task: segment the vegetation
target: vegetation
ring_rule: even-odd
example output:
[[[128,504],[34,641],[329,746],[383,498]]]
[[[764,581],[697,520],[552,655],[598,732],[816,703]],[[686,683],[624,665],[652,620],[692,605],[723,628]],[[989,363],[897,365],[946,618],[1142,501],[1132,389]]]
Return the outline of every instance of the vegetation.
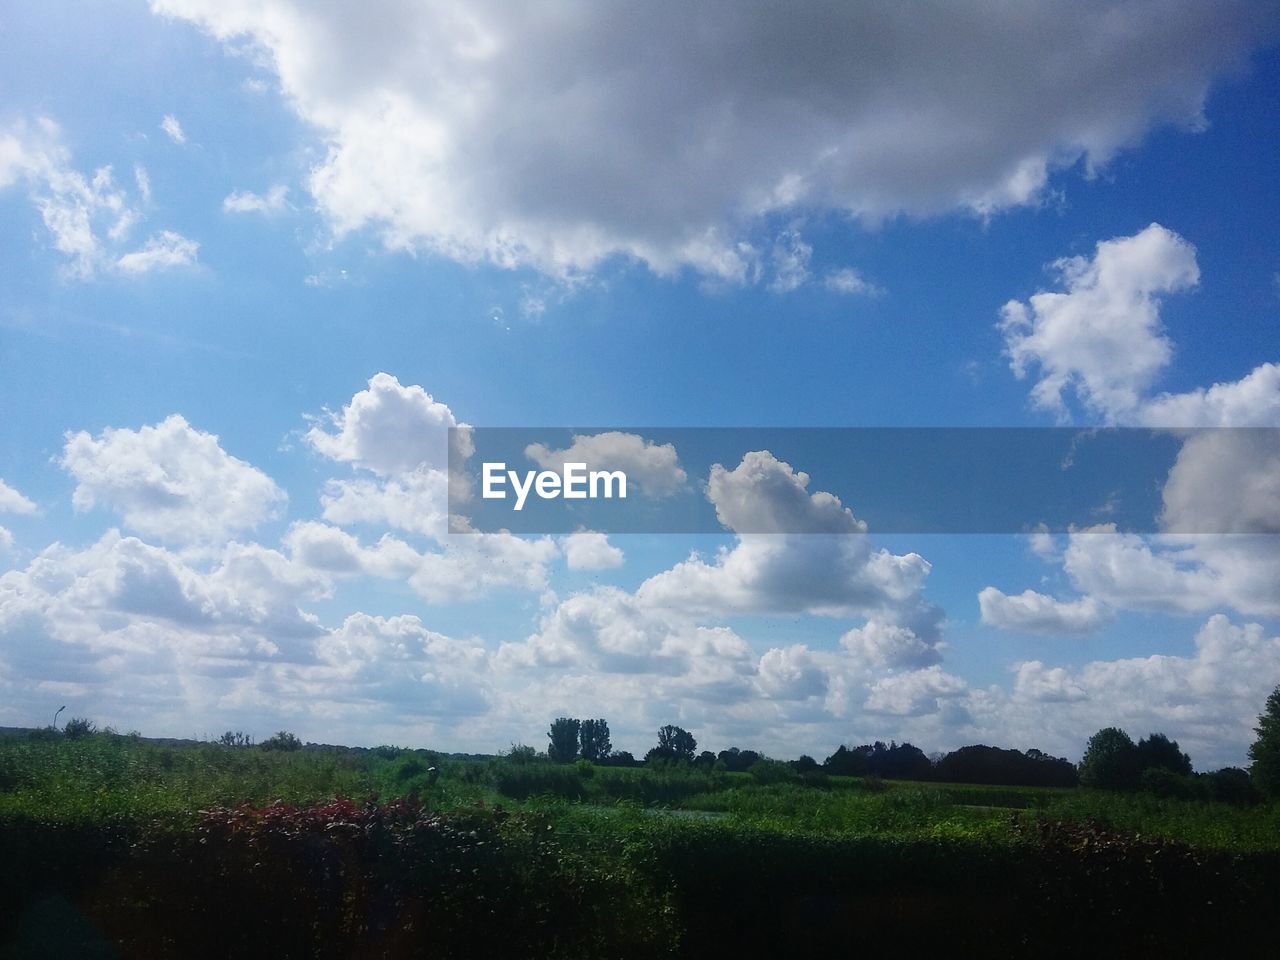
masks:
[[[1248,753],[1251,761],[1250,774],[1258,790],[1273,799],[1280,799],[1280,687],[1277,687],[1268,698],[1255,730],[1258,737]]]
[[[611,750],[606,721],[561,718],[551,725],[546,754],[518,744],[499,757],[453,756],[386,745],[368,749],[318,746],[281,731],[257,745],[237,731],[209,743],[151,741],[90,728],[73,736],[50,728],[0,741],[0,896],[11,908],[0,917],[0,955],[23,954],[50,898],[69,902],[119,955],[439,956],[558,955],[566,956],[777,955],[808,949],[845,954],[852,929],[861,948],[935,948],[1008,954],[1080,952],[1104,941],[1116,955],[1257,953],[1280,882],[1280,805],[1265,803],[1249,772],[1233,768],[1197,775],[1176,742],[1154,733],[1136,743],[1115,727],[1089,740],[1077,787],[1070,763],[1043,753],[974,745],[931,761],[912,744],[841,746],[820,765],[812,756],[784,762],[741,747],[698,753],[691,732],[664,726],[644,765]],[[88,956],[91,944],[79,941],[62,952]]]

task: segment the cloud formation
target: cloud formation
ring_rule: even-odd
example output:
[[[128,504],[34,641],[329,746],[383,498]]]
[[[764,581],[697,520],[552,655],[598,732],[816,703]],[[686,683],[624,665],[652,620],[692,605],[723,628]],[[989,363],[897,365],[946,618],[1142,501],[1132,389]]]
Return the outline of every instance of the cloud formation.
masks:
[[[285,102],[325,143],[308,188],[338,235],[369,227],[390,247],[573,276],[616,256],[641,262],[663,275],[688,267],[708,277],[744,283],[760,277],[771,250],[757,235],[765,218],[828,210],[872,222],[901,213],[921,216],[962,209],[984,216],[1041,200],[1052,173],[1080,161],[1094,169],[1162,123],[1197,131],[1212,78],[1239,63],[1270,27],[1264,9],[1247,3],[1100,0],[1075,5],[982,3],[980,10],[935,4],[927,13],[879,3],[777,5],[761,2],[657,3],[621,10],[580,0],[545,7],[482,1],[411,6],[391,0],[362,4],[358,12],[336,3],[151,0],[155,12],[190,21],[228,45],[250,44],[278,79]],[[789,288],[806,269],[786,242],[772,283]]]

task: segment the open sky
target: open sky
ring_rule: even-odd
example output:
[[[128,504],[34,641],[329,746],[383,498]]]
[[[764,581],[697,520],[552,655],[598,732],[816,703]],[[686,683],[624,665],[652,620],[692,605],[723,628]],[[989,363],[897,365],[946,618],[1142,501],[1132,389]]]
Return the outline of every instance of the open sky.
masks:
[[[524,3],[301,0],[49,1],[0,9],[0,725],[47,724],[57,709],[154,736],[289,729],[309,740],[495,752],[519,741],[542,747],[553,717],[607,717],[616,747],[642,754],[665,722],[690,728],[702,748],[751,747],[785,758],[891,737],[933,752],[979,741],[1078,757],[1102,725],[1176,737],[1200,769],[1243,763],[1257,713],[1280,678],[1280,443],[1271,432],[1188,437],[1162,486],[1152,536],[1107,533],[1107,503],[1080,516],[1075,533],[1016,535],[860,534],[858,499],[814,467],[761,449],[708,473],[639,427],[1280,427],[1280,13],[1276,2],[866,3]],[[458,425],[637,428],[634,436],[582,437],[579,455],[644,477],[643,496],[706,497],[724,528],[721,534],[447,534],[446,428]],[[758,533],[778,517],[809,535]]]

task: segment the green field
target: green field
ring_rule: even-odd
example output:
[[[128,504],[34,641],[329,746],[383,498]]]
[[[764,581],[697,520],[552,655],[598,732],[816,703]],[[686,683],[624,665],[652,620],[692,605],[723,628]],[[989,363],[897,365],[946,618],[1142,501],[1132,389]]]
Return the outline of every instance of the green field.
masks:
[[[796,943],[814,946],[969,944],[999,951],[1075,952],[1101,936],[1094,949],[1185,954],[1228,947],[1249,956],[1280,891],[1280,807],[1166,799],[1072,788],[1029,788],[796,776],[781,763],[753,774],[670,767],[625,768],[503,758],[464,758],[391,748],[278,751],[200,743],[168,745],[99,733],[76,740],[31,735],[0,740],[0,862],[5,863],[0,941],[11,956],[53,929],[123,956],[229,956],[266,949],[274,956],[695,955],[730,947],[741,955],[771,955]]]

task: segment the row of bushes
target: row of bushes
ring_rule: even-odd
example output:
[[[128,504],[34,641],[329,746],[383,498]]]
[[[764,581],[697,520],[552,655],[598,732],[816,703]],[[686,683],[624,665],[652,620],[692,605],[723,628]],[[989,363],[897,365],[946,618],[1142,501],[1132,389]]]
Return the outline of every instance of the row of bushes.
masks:
[[[0,898],[0,954],[48,945],[52,937],[80,936],[66,953],[91,956],[95,944],[128,956],[180,957],[513,956],[779,956],[817,949],[838,955],[875,948],[1028,955],[1268,955],[1280,866],[1277,856],[1197,852],[1179,843],[1122,836],[1089,824],[1019,820],[1006,841],[871,836],[837,837],[668,818],[599,818],[564,829],[545,816],[482,810],[440,816],[404,800],[381,805],[340,801],[304,809],[282,805],[207,810],[196,829],[108,825],[69,827],[0,820]]]

